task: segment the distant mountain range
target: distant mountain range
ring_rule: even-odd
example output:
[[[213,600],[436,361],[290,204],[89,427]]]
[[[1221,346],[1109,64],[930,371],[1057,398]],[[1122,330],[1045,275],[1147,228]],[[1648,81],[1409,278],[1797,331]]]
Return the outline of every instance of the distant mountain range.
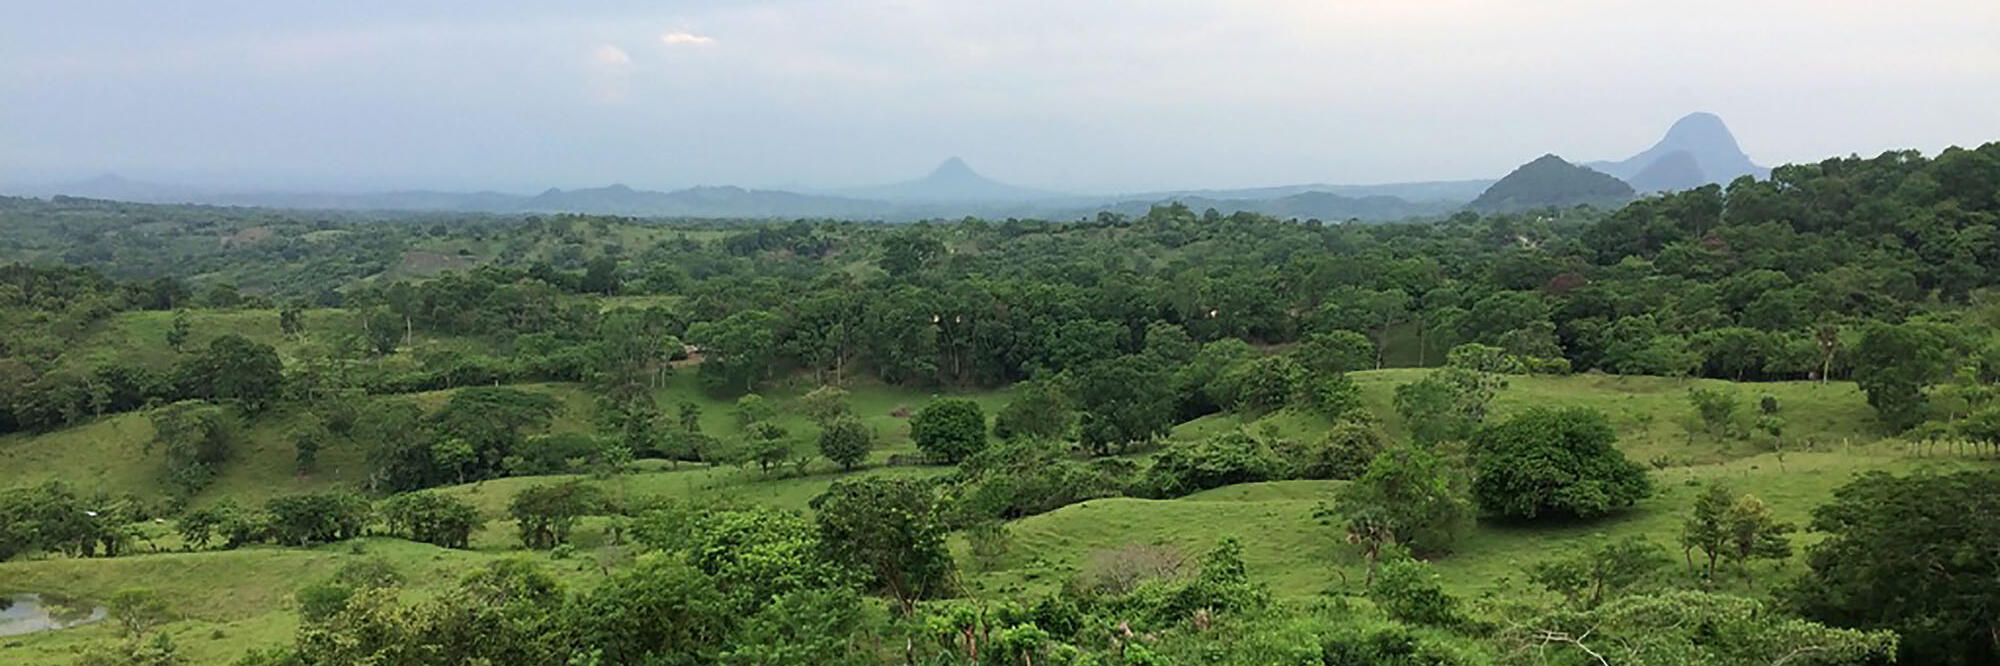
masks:
[[[1119,195],[1070,194],[1017,186],[987,178],[954,156],[920,179],[883,185],[824,191],[797,191],[708,186],[662,192],[617,185],[571,190],[552,189],[533,195],[488,192],[401,191],[372,193],[230,192],[134,181],[110,175],[54,187],[20,188],[18,193],[36,196],[60,195],[150,203],[182,203],[324,210],[606,214],[644,217],[775,218],[820,217],[901,221],[966,217],[1076,219],[1106,211],[1137,215],[1157,204],[1177,201],[1197,210],[1244,211],[1304,219],[1377,221],[1445,215],[1467,207],[1488,211],[1588,203],[1608,205],[1639,194],[1689,188],[1712,182],[1725,183],[1741,175],[1768,176],[1768,170],[1749,162],[1720,118],[1699,112],[1678,120],[1655,146],[1624,160],[1573,164],[1548,154],[1497,180],[1440,181],[1367,185],[1311,184],[1239,189],[1159,191]]]
[[[1565,207],[1583,204],[1606,206],[1622,204],[1638,195],[1690,189],[1709,184],[1725,184],[1741,176],[1768,178],[1770,169],[1751,163],[1719,116],[1699,112],[1686,115],[1671,126],[1664,137],[1648,149],[1624,160],[1589,162],[1579,167],[1551,154],[1533,160],[1490,186],[1467,206],[1475,211],[1496,212],[1548,206]]]

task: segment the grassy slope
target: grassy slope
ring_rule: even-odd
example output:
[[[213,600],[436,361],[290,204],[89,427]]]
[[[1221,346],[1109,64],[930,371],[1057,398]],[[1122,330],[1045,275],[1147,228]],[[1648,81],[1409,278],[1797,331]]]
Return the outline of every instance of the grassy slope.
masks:
[[[287,336],[281,334],[277,309],[247,309],[225,310],[187,310],[190,335],[182,348],[190,352],[206,347],[212,339],[232,333],[274,347],[283,358],[294,359],[316,352],[342,338],[363,334],[361,318],[357,312],[339,309],[304,310],[305,335]],[[176,313],[164,311],[127,311],[95,324],[61,361],[65,366],[82,370],[113,362],[125,363],[163,370],[170,368],[178,355],[166,342]],[[398,364],[415,365],[417,355],[450,349],[472,352],[490,351],[489,346],[478,339],[417,334],[398,356],[379,361],[393,366]]]
[[[127,413],[100,418],[76,427],[44,434],[13,434],[0,437],[0,469],[9,470],[5,485],[30,485],[53,479],[72,484],[82,493],[131,494],[158,500],[170,494],[162,481],[162,451],[146,447],[153,436],[152,424],[144,413]],[[319,468],[313,475],[295,475],[295,450],[285,435],[304,414],[295,407],[266,414],[245,424],[241,440],[211,486],[194,498],[196,505],[227,499],[256,504],[269,496],[358,485],[367,475],[359,446],[340,441],[320,452]],[[552,384],[520,387],[556,395],[573,411],[589,402],[575,386]],[[557,431],[584,427],[587,412],[580,415],[567,414],[553,426]],[[410,398],[433,407],[448,398],[448,390],[414,395]]]
[[[136,586],[151,587],[169,601],[177,620],[164,628],[194,664],[230,663],[250,648],[287,643],[297,623],[289,596],[301,584],[329,577],[346,562],[375,557],[385,559],[409,580],[409,594],[416,597],[441,591],[464,572],[501,555],[444,549],[392,539],[370,539],[310,549],[255,548],[231,551],[139,555],[102,560],[46,560],[0,564],[0,589],[54,591],[75,597],[101,599],[120,589]],[[0,641],[0,663],[29,665],[74,663],[76,651],[86,644],[116,640],[115,623],[106,622],[69,630],[33,634]],[[587,578],[595,565],[580,560],[555,564],[552,570],[567,578]]]
[[[1811,509],[1830,496],[1832,490],[1861,472],[1880,468],[1901,472],[1931,465],[1951,466],[1965,463],[1912,461],[1892,443],[1881,441],[1864,398],[1853,384],[1800,382],[1745,384],[1706,380],[1581,375],[1564,377],[1511,377],[1492,405],[1494,419],[1539,406],[1584,406],[1606,412],[1620,433],[1620,448],[1636,461],[1664,466],[1653,474],[1659,493],[1623,515],[1599,522],[1535,527],[1480,525],[1464,537],[1456,553],[1436,563],[1452,589],[1469,595],[1519,578],[1522,566],[1597,536],[1642,534],[1671,549],[1678,539],[1681,515],[1706,480],[1721,478],[1772,503],[1781,518],[1803,525]],[[1302,596],[1360,581],[1366,571],[1337,533],[1311,516],[1341,482],[1290,481],[1221,488],[1175,500],[1099,499],[1014,522],[1014,549],[992,570],[968,574],[968,582],[979,594],[1052,587],[1076,571],[1090,551],[1132,543],[1170,543],[1193,557],[1227,534],[1243,537],[1249,568],[1283,595]],[[1761,395],[1777,397],[1787,426],[1782,465],[1770,438],[1760,434],[1743,441],[1690,433],[1693,414],[1686,392],[1696,386],[1733,392],[1743,402],[1737,418],[1747,425]],[[1254,417],[1219,413],[1179,425],[1174,439],[1200,438],[1235,429],[1296,439],[1314,439],[1331,424],[1319,415],[1287,411]],[[1393,407],[1394,387],[1424,377],[1422,369],[1392,369],[1355,373],[1368,408],[1398,440],[1404,428]],[[1797,557],[1783,566],[1799,567]]]
[[[1091,551],[1133,543],[1173,545],[1192,559],[1226,535],[1242,538],[1248,570],[1282,597],[1305,597],[1330,589],[1357,590],[1365,573],[1363,562],[1332,526],[1323,525],[1312,515],[1341,482],[1292,481],[1229,487],[1174,500],[1116,498],[1093,500],[1011,523],[1012,547],[996,568],[987,571],[968,565],[966,580],[976,595],[1052,590],[1077,571]],[[1862,472],[1881,468],[1901,473],[1923,468],[1952,468],[1972,464],[1962,461],[1916,461],[1880,445],[1866,449],[1788,454],[1781,470],[1773,454],[1765,454],[1724,464],[1670,469],[1655,476],[1660,492],[1624,514],[1597,522],[1527,527],[1479,523],[1459,543],[1455,553],[1434,562],[1450,590],[1467,596],[1520,582],[1523,566],[1604,536],[1614,538],[1637,534],[1675,551],[1682,517],[1705,481],[1722,478],[1742,492],[1753,492],[1772,504],[1779,517],[1803,525],[1812,509],[1831,495],[1832,490]],[[1754,574],[1769,581],[1773,565],[1758,564]],[[1797,556],[1779,566],[1794,571],[1802,564]],[[963,562],[971,562],[962,543],[959,550]]]
[[[1719,439],[1702,432],[1689,433],[1694,411],[1686,395],[1691,388],[1702,387],[1732,393],[1740,402],[1736,420],[1748,431],[1761,396],[1770,395],[1779,400],[1787,450],[1836,447],[1875,441],[1878,428],[1863,395],[1852,382],[1783,382],[1743,384],[1717,380],[1587,374],[1570,376],[1511,376],[1491,405],[1492,418],[1503,418],[1533,407],[1586,407],[1604,412],[1619,432],[1621,448],[1633,459],[1643,463],[1662,462],[1672,466],[1717,463],[1773,450],[1771,439],[1759,433],[1747,439]],[[1202,437],[1241,426],[1256,434],[1273,427],[1281,437],[1315,439],[1330,423],[1318,416],[1287,411],[1250,419],[1234,414],[1214,414],[1177,426],[1175,438]],[[1423,378],[1430,371],[1419,369],[1389,369],[1353,373],[1369,411],[1380,419],[1391,439],[1403,438],[1404,427],[1393,406],[1394,387]]]
[[[145,450],[153,434],[151,423],[142,412],[106,416],[71,428],[44,434],[13,434],[0,436],[0,469],[9,470],[0,485],[30,485],[54,478],[75,485],[83,492],[158,498],[167,495],[160,478],[161,452]],[[294,474],[294,450],[285,436],[301,415],[300,410],[279,410],[245,424],[244,437],[233,459],[225,464],[215,484],[195,499],[198,504],[229,498],[254,504],[270,496],[361,483],[366,474],[359,446],[341,441],[321,452],[319,471],[303,478]],[[876,462],[892,454],[916,452],[908,437],[908,419],[890,415],[899,408],[917,409],[934,396],[930,393],[856,381],[851,396],[855,413],[878,434]],[[731,443],[742,431],[735,419],[733,401],[716,399],[699,390],[693,370],[684,370],[669,378],[655,395],[663,410],[670,414],[684,401],[700,406],[704,431]],[[555,432],[592,430],[593,397],[583,387],[567,384],[529,384],[516,387],[549,394],[561,400],[565,408],[550,428]],[[776,418],[807,450],[817,430],[793,404],[805,387],[779,387],[768,396],[780,412]],[[981,402],[991,414],[1005,402],[1005,392],[960,393]],[[431,409],[449,400],[450,390],[410,396]],[[276,339],[275,314],[270,314],[271,338]],[[158,351],[171,354],[161,342]]]

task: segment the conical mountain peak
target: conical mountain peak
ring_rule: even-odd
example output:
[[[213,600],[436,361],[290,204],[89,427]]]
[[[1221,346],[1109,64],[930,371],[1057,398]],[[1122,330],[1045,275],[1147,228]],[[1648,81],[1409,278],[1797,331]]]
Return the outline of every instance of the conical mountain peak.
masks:
[[[1750,162],[1721,118],[1713,113],[1696,112],[1685,115],[1672,124],[1663,137],[1647,150],[1621,161],[1592,163],[1588,165],[1632,183],[1641,191],[1653,191],[1687,189],[1706,183],[1725,184],[1744,174],[1765,178],[1769,170]]]
[[[1582,204],[1617,206],[1633,197],[1633,190],[1627,183],[1604,173],[1573,164],[1553,154],[1546,154],[1519,167],[1492,185],[1468,206],[1472,209],[1487,212],[1504,212],[1543,207],[1566,207]]]
[[[1742,152],[1734,137],[1721,118],[1713,114],[1702,112],[1696,112],[1683,117],[1674,123],[1656,146],[1699,153],[1707,152],[1712,154],[1742,156]]]
[[[953,156],[943,162],[932,171],[928,178],[933,179],[984,179],[976,172],[960,157]]]
[[[972,169],[967,162],[959,157],[954,156],[945,160],[922,179],[879,186],[848,189],[841,192],[849,196],[898,202],[919,202],[1022,201],[1051,198],[1058,194],[1014,186],[987,178]]]

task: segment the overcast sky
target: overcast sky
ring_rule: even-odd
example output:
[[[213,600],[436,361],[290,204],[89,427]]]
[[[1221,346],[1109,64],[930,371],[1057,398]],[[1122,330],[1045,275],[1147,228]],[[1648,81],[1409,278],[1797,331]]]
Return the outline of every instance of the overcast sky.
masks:
[[[1765,164],[2000,140],[2000,2],[1475,0],[1009,0],[928,3],[917,0],[561,2],[530,1],[50,0],[11,2],[0,23],[0,181],[48,182],[106,173],[183,183],[301,189],[427,188],[529,190],[622,183],[658,189],[703,184],[830,187],[912,179],[953,154],[999,180],[1071,192],[1495,177],[1547,151],[1579,161],[1626,157],[1647,147],[1680,115],[1699,110],[1720,114],[1755,161]]]

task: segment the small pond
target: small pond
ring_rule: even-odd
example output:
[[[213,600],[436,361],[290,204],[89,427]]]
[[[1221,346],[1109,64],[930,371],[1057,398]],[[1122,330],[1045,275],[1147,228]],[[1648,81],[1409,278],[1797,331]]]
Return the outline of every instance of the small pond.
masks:
[[[104,620],[109,614],[104,606],[90,605],[63,598],[32,593],[19,593],[0,596],[0,637],[20,635],[48,630],[63,629]]]

